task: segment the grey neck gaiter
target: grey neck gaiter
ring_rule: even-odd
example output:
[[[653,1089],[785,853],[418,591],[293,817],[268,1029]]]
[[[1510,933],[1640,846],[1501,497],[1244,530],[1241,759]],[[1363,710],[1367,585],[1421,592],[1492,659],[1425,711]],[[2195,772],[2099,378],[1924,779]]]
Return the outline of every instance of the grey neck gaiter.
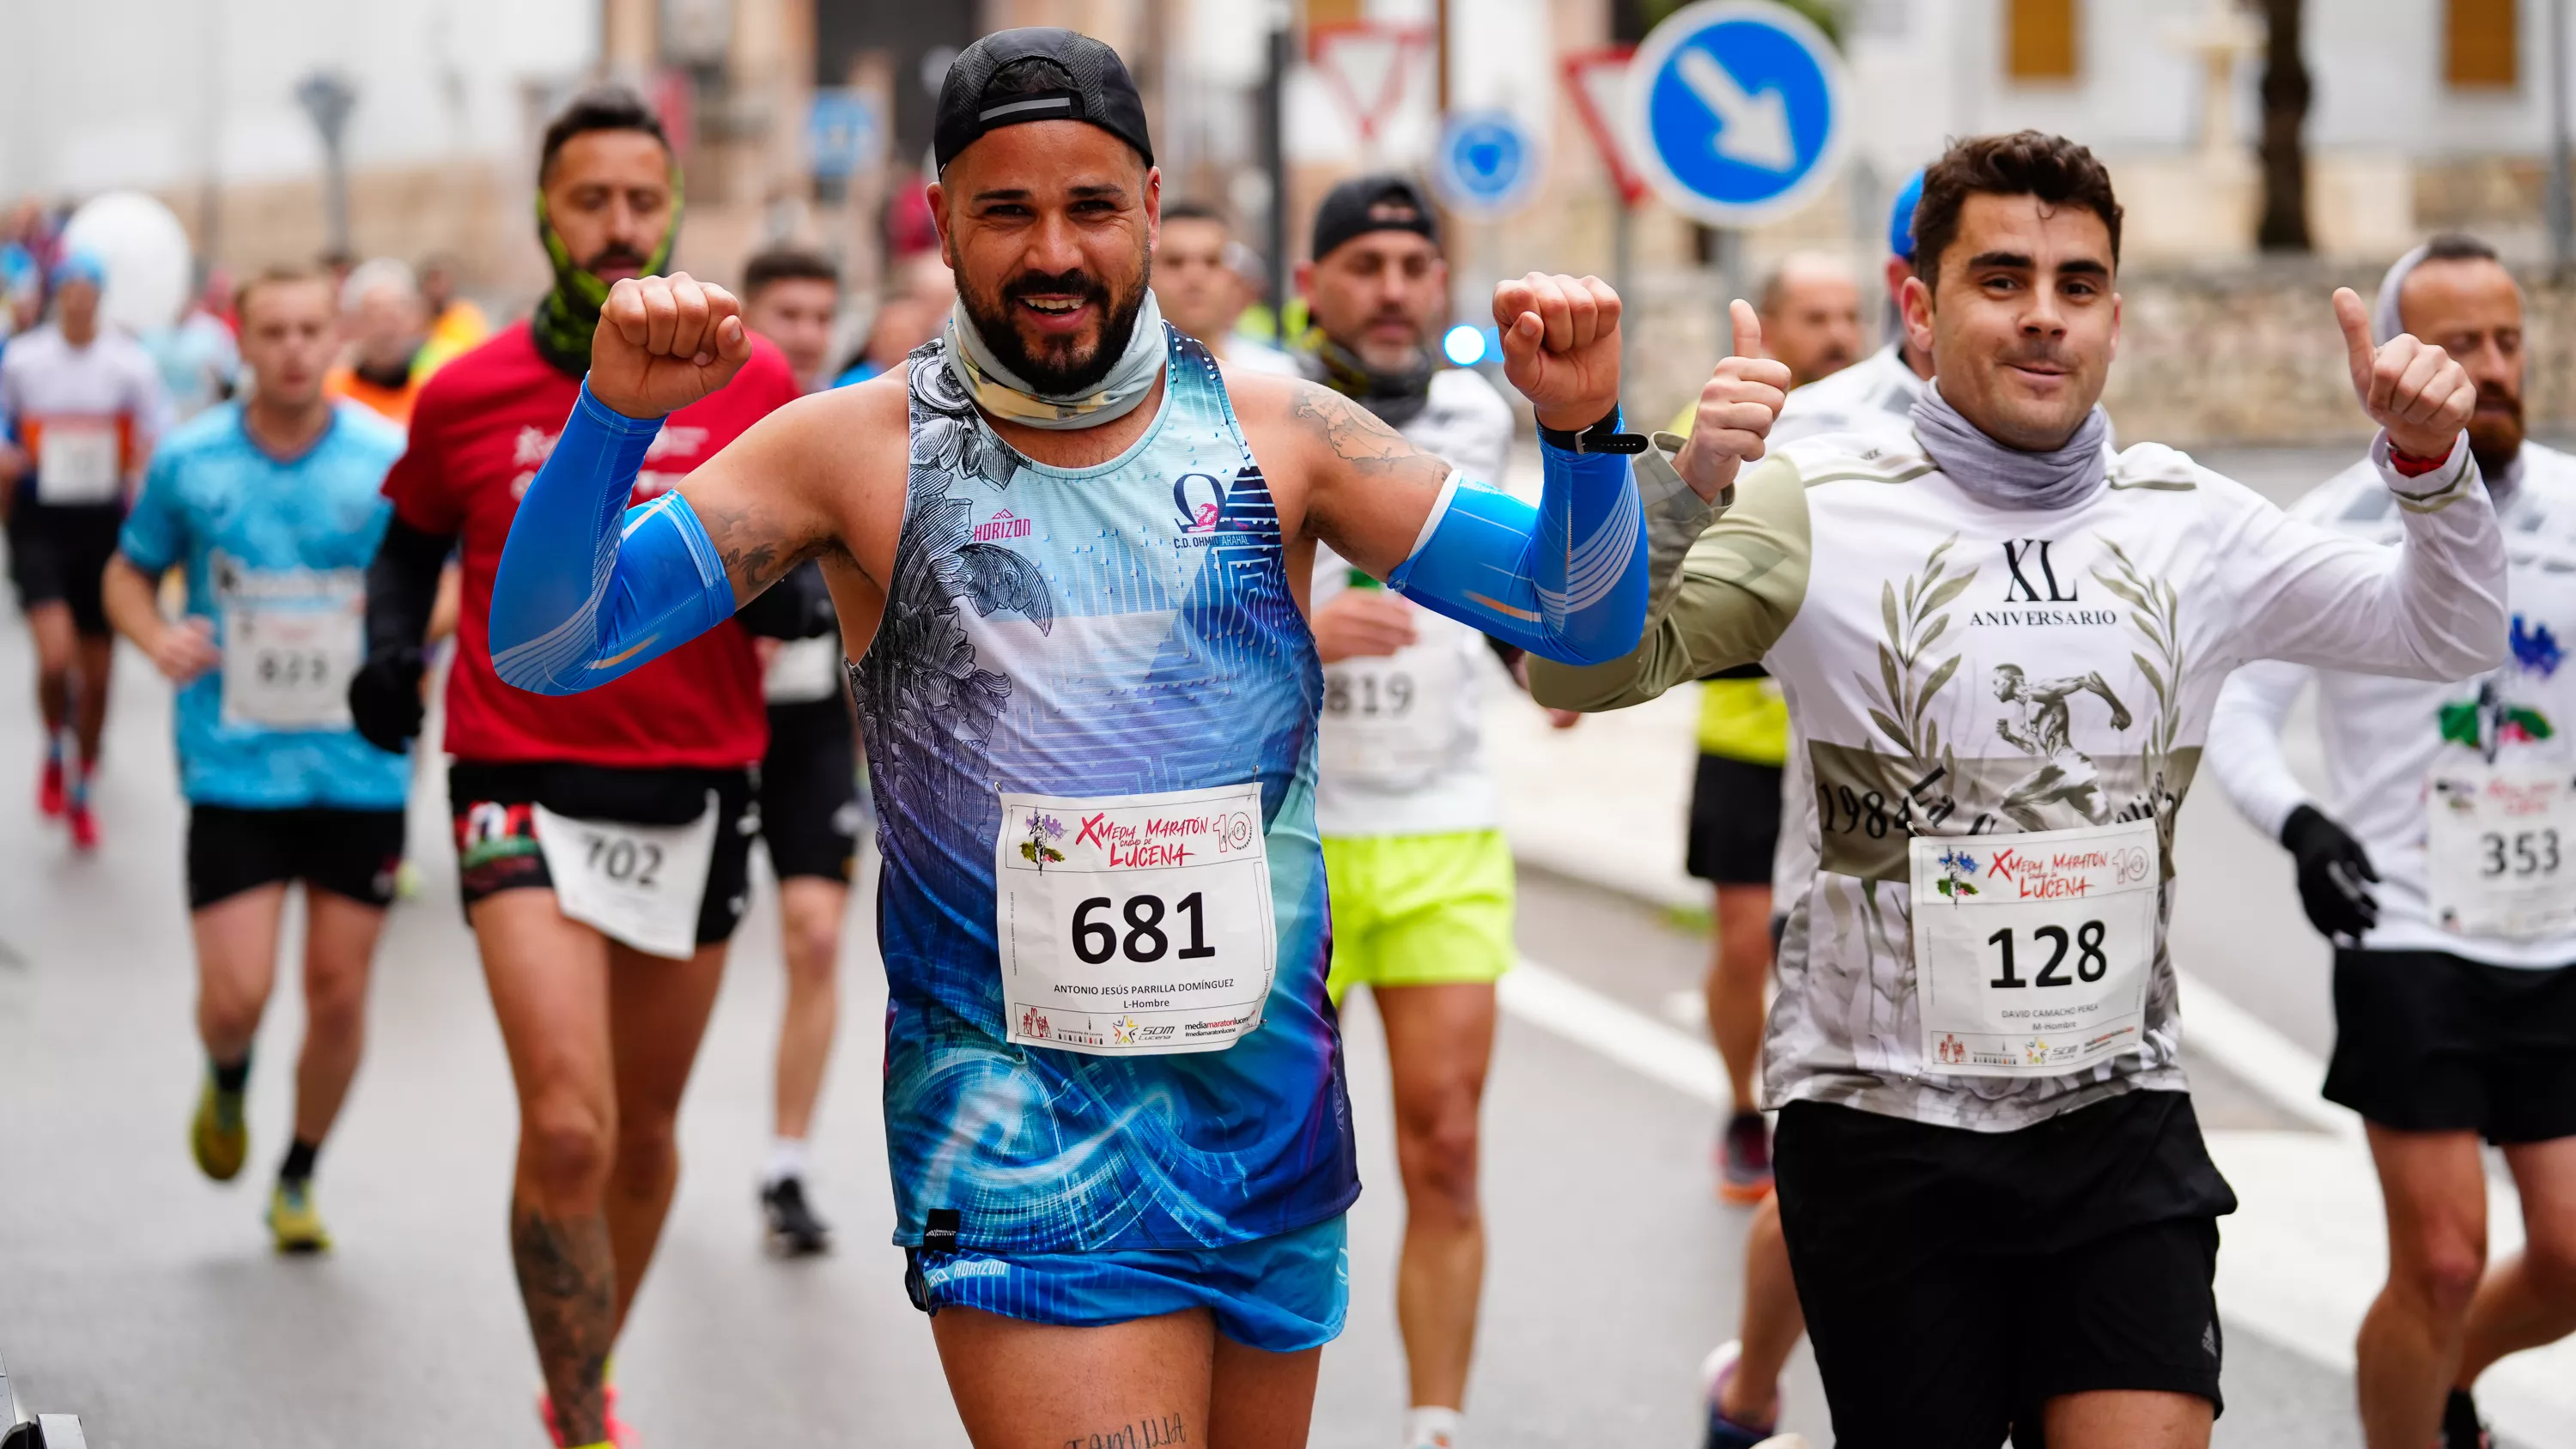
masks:
[[[1991,507],[2036,510],[2065,508],[2088,500],[2102,485],[2107,477],[2109,420],[2097,403],[2062,448],[2043,452],[2022,451],[1996,441],[1960,414],[1943,396],[1936,377],[1909,412],[1915,435],[1932,461],[1958,488]]]
[[[1120,357],[1091,392],[1077,396],[1041,395],[1002,363],[983,339],[961,299],[953,304],[945,329],[947,363],[966,393],[995,416],[1041,430],[1069,430],[1098,426],[1125,416],[1142,402],[1165,371],[1169,345],[1156,297],[1147,289]]]

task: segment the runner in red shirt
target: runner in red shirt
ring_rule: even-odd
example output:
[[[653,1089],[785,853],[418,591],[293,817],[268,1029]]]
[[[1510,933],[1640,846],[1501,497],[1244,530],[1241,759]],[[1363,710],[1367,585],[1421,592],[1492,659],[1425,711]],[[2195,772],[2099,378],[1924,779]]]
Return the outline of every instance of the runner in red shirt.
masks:
[[[761,668],[743,628],[725,624],[597,691],[554,699],[506,686],[494,673],[486,635],[494,574],[520,498],[565,424],[586,368],[600,304],[611,282],[664,269],[681,214],[676,165],[654,114],[632,93],[608,88],[578,97],[547,129],[540,171],[540,230],[557,278],[533,316],[441,369],[417,398],[407,451],[384,483],[396,515],[368,578],[369,660],[351,687],[352,715],[368,737],[391,749],[419,728],[423,638],[441,562],[455,548],[464,574],[459,644],[446,695],[445,739],[462,890],[520,1095],[521,1127],[512,1202],[511,1246],[549,1397],[546,1415],[560,1445],[624,1443],[603,1383],[604,1365],[652,1252],[677,1179],[674,1120],[744,903],[756,766],[767,744]],[[777,349],[760,342],[736,383],[671,416],[652,446],[633,497],[648,502],[799,390]]]

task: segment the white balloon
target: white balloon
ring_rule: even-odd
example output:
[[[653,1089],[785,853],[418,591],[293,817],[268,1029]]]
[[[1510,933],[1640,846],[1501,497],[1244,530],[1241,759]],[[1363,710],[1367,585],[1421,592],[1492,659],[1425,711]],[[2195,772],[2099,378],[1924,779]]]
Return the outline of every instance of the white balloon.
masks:
[[[62,235],[65,249],[90,252],[101,260],[108,274],[101,311],[106,319],[139,334],[167,327],[178,321],[192,289],[191,249],[184,225],[166,205],[144,193],[127,191],[102,194],[78,208]]]

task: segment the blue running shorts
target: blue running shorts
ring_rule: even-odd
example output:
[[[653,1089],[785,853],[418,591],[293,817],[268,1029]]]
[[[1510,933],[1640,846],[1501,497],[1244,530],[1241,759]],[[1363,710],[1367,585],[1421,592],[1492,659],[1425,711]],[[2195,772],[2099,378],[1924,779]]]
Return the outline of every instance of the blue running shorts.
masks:
[[[934,1315],[944,1307],[970,1308],[1030,1322],[1079,1327],[1104,1326],[1203,1306],[1213,1312],[1219,1333],[1250,1348],[1285,1353],[1317,1348],[1339,1336],[1349,1299],[1345,1217],[1338,1215],[1310,1227],[1223,1247],[1180,1250],[1122,1250],[1004,1255],[973,1250],[907,1249],[906,1289],[914,1306]]]

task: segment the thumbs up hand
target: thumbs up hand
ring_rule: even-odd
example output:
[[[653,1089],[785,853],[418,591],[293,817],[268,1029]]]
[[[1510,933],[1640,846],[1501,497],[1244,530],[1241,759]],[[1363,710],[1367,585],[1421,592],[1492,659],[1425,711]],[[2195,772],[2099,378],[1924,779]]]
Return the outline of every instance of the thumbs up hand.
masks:
[[[2347,347],[2352,384],[2366,414],[2386,431],[2392,448],[2416,459],[2446,458],[2475,409],[2476,388],[2462,366],[2441,348],[2404,333],[2373,349],[2367,313],[2354,290],[2338,287],[2332,301]]]
[[[1688,441],[1674,465],[1696,493],[1713,505],[1732,484],[1744,464],[1765,457],[1768,434],[1785,402],[1792,378],[1785,364],[1763,357],[1759,318],[1750,304],[1739,298],[1732,303],[1733,354],[1720,362],[1702,390]]]

